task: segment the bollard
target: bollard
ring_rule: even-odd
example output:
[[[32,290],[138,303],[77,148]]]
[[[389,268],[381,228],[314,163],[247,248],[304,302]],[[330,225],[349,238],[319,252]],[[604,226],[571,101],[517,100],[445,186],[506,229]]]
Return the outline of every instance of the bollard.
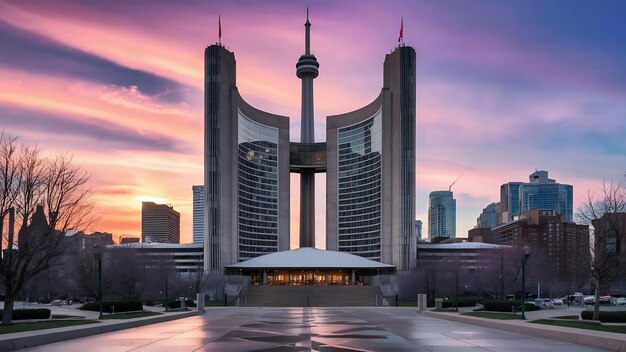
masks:
[[[436,298],[435,301],[435,310],[442,310],[443,300],[442,298]]]
[[[197,293],[197,308],[198,312],[203,313],[205,313],[205,308],[204,303],[205,297],[204,293]]]
[[[423,312],[427,310],[427,295],[425,294],[418,294],[417,297],[417,304],[418,312]]]

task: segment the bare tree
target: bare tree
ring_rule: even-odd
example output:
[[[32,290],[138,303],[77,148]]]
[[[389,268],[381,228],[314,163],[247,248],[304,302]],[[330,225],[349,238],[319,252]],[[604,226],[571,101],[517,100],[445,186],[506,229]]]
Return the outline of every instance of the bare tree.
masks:
[[[0,271],[3,276],[5,288],[5,305],[2,324],[11,324],[14,302],[29,280],[57,263],[63,254],[62,238],[64,232],[72,228],[78,228],[90,224],[93,205],[89,199],[89,193],[86,187],[89,177],[85,171],[72,165],[71,157],[61,155],[51,158],[42,157],[37,147],[18,144],[17,139],[1,134],[0,142],[0,224],[4,223],[4,218],[8,213],[9,225],[7,231],[0,227],[6,249],[0,262]],[[20,229],[15,237],[14,227]]]
[[[593,320],[599,320],[599,299],[601,286],[611,283],[623,272],[626,265],[626,257],[620,253],[618,246],[620,241],[626,241],[626,225],[624,221],[626,210],[626,188],[620,183],[616,184],[604,182],[598,196],[589,191],[584,202],[577,212],[577,217],[579,221],[590,226],[590,229],[593,233],[591,247],[590,266],[595,298]]]

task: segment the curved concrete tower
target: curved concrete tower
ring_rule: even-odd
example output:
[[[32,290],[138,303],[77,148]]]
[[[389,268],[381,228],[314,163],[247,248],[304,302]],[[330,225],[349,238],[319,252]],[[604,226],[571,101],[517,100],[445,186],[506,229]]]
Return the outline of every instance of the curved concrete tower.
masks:
[[[315,56],[310,53],[310,23],[308,17],[308,8],[307,10],[307,19],[305,25],[305,52],[299,59],[296,65],[296,74],[302,81],[301,116],[301,143],[314,143],[314,122],[313,99],[313,79],[317,77],[319,73],[319,64]],[[300,214],[300,247],[315,247],[315,196],[314,171],[301,171]]]

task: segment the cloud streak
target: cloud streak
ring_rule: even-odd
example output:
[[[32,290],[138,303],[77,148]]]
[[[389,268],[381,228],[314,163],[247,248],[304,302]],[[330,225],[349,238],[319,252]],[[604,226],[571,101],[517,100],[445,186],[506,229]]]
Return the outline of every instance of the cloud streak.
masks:
[[[115,85],[125,87],[135,87],[144,94],[155,97],[164,102],[171,103],[185,102],[187,95],[194,90],[187,86],[145,71],[128,68],[106,59],[65,45],[35,33],[12,26],[4,21],[0,21],[0,65],[14,69],[42,74]]]
[[[147,150],[186,153],[189,149],[184,143],[168,136],[160,134],[137,131],[105,120],[80,117],[60,116],[46,112],[16,108],[0,104],[0,125],[11,126],[12,130],[16,130],[26,133],[34,132],[45,133],[49,139],[57,138],[74,140],[74,144],[80,141],[81,149],[90,149],[105,150],[110,147],[119,150]]]

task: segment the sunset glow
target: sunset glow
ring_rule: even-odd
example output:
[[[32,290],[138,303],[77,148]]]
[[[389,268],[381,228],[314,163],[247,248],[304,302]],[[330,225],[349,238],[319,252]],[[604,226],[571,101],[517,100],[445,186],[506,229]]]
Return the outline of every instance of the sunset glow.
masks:
[[[181,215],[181,243],[192,242],[192,185],[203,183],[203,48],[218,41],[218,13],[222,24],[222,42],[237,59],[237,86],[244,99],[258,109],[291,117],[291,140],[300,140],[300,81],[295,74],[295,63],[304,50],[304,25],[306,6],[310,4],[312,50],[320,64],[320,76],[314,81],[316,140],[325,141],[325,116],[349,112],[370,103],[381,92],[383,59],[396,46],[402,17],[405,43],[417,49],[417,214],[427,235],[428,193],[447,189],[461,171],[465,173],[453,189],[457,203],[457,237],[466,237],[484,207],[499,200],[500,185],[510,181],[525,181],[535,169],[548,170],[556,182],[574,185],[575,209],[589,189],[597,189],[604,180],[623,181],[626,164],[626,31],[623,20],[625,1],[583,2],[517,2],[473,1],[471,7],[465,1],[322,1],[311,3],[300,1],[247,2],[243,1],[24,1],[0,0],[0,130],[27,143],[38,144],[44,153],[71,153],[76,164],[88,170],[100,221],[91,230],[111,232],[115,235],[141,235],[141,201],[171,204]],[[317,247],[325,247],[325,176],[317,176]],[[298,243],[298,193],[291,192],[291,244]],[[291,190],[299,190],[298,177],[292,175]]]

